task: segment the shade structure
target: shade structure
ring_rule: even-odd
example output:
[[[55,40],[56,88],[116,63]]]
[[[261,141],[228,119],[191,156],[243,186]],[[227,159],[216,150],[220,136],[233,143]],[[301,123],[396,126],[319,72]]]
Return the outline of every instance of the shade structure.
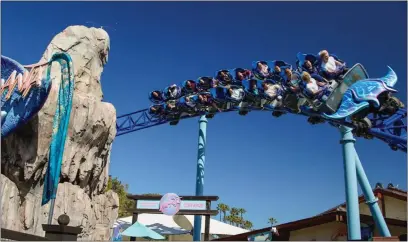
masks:
[[[147,237],[153,239],[162,240],[166,238],[163,236],[148,228],[142,224],[138,222],[136,222],[125,230],[122,234],[122,235],[132,237]]]

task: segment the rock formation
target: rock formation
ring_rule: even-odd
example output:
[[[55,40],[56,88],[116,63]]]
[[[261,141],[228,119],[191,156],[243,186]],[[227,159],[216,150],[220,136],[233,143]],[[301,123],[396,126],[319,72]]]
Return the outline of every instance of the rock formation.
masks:
[[[111,103],[102,102],[103,93],[100,80],[104,65],[107,63],[109,50],[109,37],[105,30],[80,26],[71,26],[54,37],[43,55],[41,61],[48,60],[53,53],[63,51],[70,54],[73,61],[75,76],[75,87],[73,105],[59,184],[53,219],[53,224],[57,224],[57,217],[65,212],[71,219],[70,226],[82,226],[83,231],[79,239],[84,240],[110,240],[113,222],[118,216],[119,200],[117,194],[111,191],[104,192],[107,184],[111,145],[116,134],[116,111]],[[53,117],[56,107],[56,103],[60,81],[60,67],[58,63],[53,63],[51,76],[53,82],[50,94],[42,110],[26,125],[2,141],[1,146],[1,193],[2,227],[42,236],[44,235],[41,225],[47,222],[48,217],[49,203],[41,208],[41,200],[43,188],[43,182],[48,162],[49,147],[51,138]]]

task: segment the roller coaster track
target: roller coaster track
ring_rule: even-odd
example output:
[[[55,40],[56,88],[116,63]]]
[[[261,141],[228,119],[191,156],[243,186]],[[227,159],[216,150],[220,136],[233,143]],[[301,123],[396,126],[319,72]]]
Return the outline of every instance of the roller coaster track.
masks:
[[[396,113],[390,116],[376,117],[370,118],[372,126],[368,131],[369,134],[378,139],[386,143],[394,150],[400,150],[407,153],[407,126],[406,124],[407,110],[404,108],[398,110]],[[120,136],[126,134],[144,129],[168,123],[174,120],[155,117],[149,114],[149,109],[143,109],[138,111],[123,115],[117,117],[117,125],[116,123],[117,132],[116,136]],[[355,128],[352,125],[331,120],[327,120],[331,125],[336,126],[343,125]],[[203,114],[196,114],[194,115],[181,117],[180,120],[188,118],[195,118]],[[235,110],[226,110],[222,112],[229,112]]]

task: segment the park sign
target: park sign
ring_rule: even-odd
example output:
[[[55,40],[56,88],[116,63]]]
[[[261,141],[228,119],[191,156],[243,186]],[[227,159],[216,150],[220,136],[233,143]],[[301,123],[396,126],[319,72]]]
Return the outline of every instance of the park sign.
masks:
[[[168,193],[163,196],[159,195],[136,195],[128,194],[127,198],[135,201],[135,208],[127,210],[133,213],[132,220],[132,224],[137,222],[139,214],[147,213],[148,214],[165,214],[170,216],[173,215],[200,215],[205,216],[204,240],[209,241],[210,221],[210,216],[214,216],[218,214],[218,210],[211,210],[211,202],[219,200],[219,196],[179,196],[174,193]],[[131,237],[131,242],[136,239]]]
[[[137,200],[137,209],[150,210],[158,210],[162,213],[171,216],[177,214],[181,210],[207,210],[206,204],[206,200],[183,200],[183,197],[179,197],[176,193],[168,193],[162,196],[160,200]]]

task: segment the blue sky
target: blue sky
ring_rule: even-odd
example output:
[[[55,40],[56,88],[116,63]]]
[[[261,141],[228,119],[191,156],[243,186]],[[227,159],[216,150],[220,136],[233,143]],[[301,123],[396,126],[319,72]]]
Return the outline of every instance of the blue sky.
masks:
[[[380,77],[386,73],[389,64],[400,78],[397,87],[401,100],[406,103],[407,6],[405,2],[341,2],[312,2],[308,3],[280,2],[47,2],[2,2],[2,54],[26,64],[37,62],[51,39],[69,25],[86,25],[90,21],[106,26],[111,38],[111,52],[102,77],[102,83],[105,101],[113,103],[119,115],[145,108],[150,105],[147,97],[148,91],[200,76],[211,75],[220,68],[251,67],[251,61],[280,59],[294,63],[297,51],[316,53],[326,48],[351,64],[362,63],[371,77]],[[343,202],[345,198],[343,170],[339,132],[327,124],[315,126],[309,125],[304,117],[288,115],[275,118],[268,112],[255,112],[243,117],[235,113],[219,115],[208,122],[204,195],[219,195],[221,202],[248,210],[246,217],[258,228],[267,226],[268,217],[274,216],[279,222],[286,222],[314,215]],[[118,137],[113,144],[110,167],[110,174],[129,184],[131,193],[161,193],[174,192],[181,195],[194,195],[198,133],[198,119],[189,119],[174,126],[164,125]],[[392,151],[381,141],[359,139],[355,145],[372,186],[377,182],[398,184],[406,190],[406,154]]]

